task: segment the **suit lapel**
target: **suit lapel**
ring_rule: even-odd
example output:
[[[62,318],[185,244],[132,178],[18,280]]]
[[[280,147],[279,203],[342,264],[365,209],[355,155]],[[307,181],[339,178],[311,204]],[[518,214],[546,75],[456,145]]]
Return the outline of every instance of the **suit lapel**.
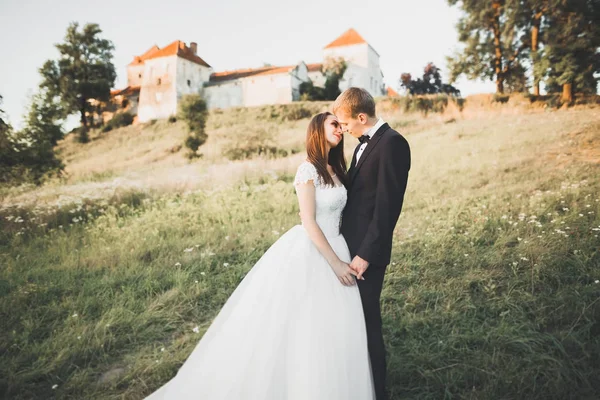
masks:
[[[355,169],[356,159],[358,151],[361,145],[360,142],[356,147],[353,155],[348,173],[350,180],[351,182]]]
[[[366,159],[376,146],[383,134],[389,127],[388,123],[384,123],[377,131],[370,140],[364,151],[363,151],[356,167],[353,167],[351,179],[350,181],[352,182],[356,176],[360,168],[364,163]],[[356,157],[356,151],[353,160],[354,161]]]

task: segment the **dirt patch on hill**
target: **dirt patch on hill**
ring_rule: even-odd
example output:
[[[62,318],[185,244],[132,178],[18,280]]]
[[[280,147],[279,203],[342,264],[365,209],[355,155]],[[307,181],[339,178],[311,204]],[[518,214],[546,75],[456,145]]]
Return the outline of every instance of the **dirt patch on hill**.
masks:
[[[568,133],[565,138],[566,140],[559,144],[548,153],[548,158],[559,161],[559,165],[563,166],[571,162],[583,162],[587,163],[600,164],[600,120],[584,126]]]

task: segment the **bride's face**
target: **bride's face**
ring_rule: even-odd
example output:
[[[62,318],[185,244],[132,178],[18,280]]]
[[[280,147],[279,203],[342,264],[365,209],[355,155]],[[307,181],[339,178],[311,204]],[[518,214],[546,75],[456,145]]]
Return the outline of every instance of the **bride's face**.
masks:
[[[333,115],[329,115],[325,121],[324,125],[326,139],[329,144],[332,148],[336,147],[342,139],[343,135],[338,119]]]

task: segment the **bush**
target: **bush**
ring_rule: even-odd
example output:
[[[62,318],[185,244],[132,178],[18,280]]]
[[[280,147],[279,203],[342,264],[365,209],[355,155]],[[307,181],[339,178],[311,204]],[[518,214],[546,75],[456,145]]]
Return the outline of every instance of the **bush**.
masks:
[[[198,148],[206,142],[207,138],[205,131],[206,122],[208,117],[207,105],[200,95],[186,95],[181,100],[179,114],[180,117],[187,123],[190,134],[186,139],[184,143],[190,151],[187,157],[192,158],[201,156],[197,152]]]
[[[413,112],[417,112],[421,113],[425,116],[430,113],[441,113],[445,112],[451,102],[456,105],[459,111],[463,110],[465,102],[465,99],[445,94],[438,94],[436,95],[410,96],[404,96],[388,98],[385,99],[386,107],[391,106],[392,111],[400,111],[406,113]]]
[[[132,124],[134,119],[134,117],[131,113],[127,112],[123,112],[119,113],[116,113],[110,121],[108,121],[107,125],[111,126],[111,128],[115,128],[127,126]]]
[[[77,139],[79,143],[87,143],[90,141],[89,136],[89,132],[87,127],[82,126],[77,128],[73,131],[78,134],[78,138]]]
[[[168,120],[169,123],[175,123],[177,120],[176,116],[173,115],[169,117]]]
[[[36,132],[30,131],[26,128],[18,132],[14,132],[8,127],[5,129],[0,129],[0,183],[15,185],[28,182],[39,184],[48,176],[55,175],[59,175],[64,167],[62,163],[56,156],[53,149],[53,144],[45,137],[37,135]]]
[[[131,125],[133,123],[134,117],[131,113],[127,112],[121,112],[115,114],[112,119],[111,119],[101,128],[101,132],[108,132],[112,130],[117,128]]]
[[[503,104],[508,102],[510,97],[509,95],[499,94],[494,94],[493,98],[492,99],[492,103],[501,103]]]
[[[270,158],[288,157],[288,150],[277,148],[272,132],[262,129],[258,129],[253,132],[242,137],[237,137],[225,146],[223,153],[224,156],[231,160],[243,160],[257,157]]]

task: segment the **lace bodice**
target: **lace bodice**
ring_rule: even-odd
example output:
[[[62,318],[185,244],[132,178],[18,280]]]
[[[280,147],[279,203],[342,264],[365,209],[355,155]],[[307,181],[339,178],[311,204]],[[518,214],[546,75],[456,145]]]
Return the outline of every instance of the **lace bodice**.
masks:
[[[316,222],[326,236],[334,236],[339,235],[342,213],[347,201],[347,193],[344,186],[336,186],[326,185],[321,179],[317,172],[316,168],[306,160],[298,167],[294,182],[295,187],[299,184],[313,181],[315,187],[316,215]]]

